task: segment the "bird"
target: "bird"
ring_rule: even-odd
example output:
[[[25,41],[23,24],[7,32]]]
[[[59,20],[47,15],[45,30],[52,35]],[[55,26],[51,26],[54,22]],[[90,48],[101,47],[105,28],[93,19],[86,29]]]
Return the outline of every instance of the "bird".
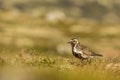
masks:
[[[75,57],[80,59],[81,60],[93,59],[95,57],[101,57],[104,55],[96,53],[86,46],[81,44],[77,39],[78,38],[73,38],[67,43],[71,44],[72,49],[72,53]]]

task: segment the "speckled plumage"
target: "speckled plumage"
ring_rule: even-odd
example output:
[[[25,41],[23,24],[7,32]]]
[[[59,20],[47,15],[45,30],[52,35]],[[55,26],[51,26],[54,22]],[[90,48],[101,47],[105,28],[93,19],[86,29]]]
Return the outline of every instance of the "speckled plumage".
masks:
[[[92,58],[96,56],[103,56],[100,54],[98,54],[94,52],[89,48],[85,46],[80,44],[80,42],[77,42],[79,41],[75,38],[72,39],[68,42],[71,44],[72,48],[72,52],[74,56],[80,59],[88,59]]]

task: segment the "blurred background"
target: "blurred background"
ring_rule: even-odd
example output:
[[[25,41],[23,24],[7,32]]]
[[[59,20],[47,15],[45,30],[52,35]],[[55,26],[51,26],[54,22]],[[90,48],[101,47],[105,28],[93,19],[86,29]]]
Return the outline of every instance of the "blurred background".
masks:
[[[120,53],[120,0],[0,0],[0,80],[120,80],[120,57],[119,59]],[[87,46],[97,53],[103,54],[107,58],[104,58],[93,60],[93,62],[89,64],[86,62],[82,62],[78,59],[73,56],[71,50],[71,46],[67,43],[70,39],[76,37],[82,44]]]
[[[71,38],[76,37],[81,41],[81,43],[90,47],[95,51],[102,54],[106,56],[116,56],[120,55],[120,0],[0,0],[0,53],[3,54],[12,53],[10,52],[25,48],[37,50],[39,54],[44,54],[67,55],[71,54],[70,45],[66,44]],[[5,52],[3,51],[8,51],[7,53],[3,53]]]

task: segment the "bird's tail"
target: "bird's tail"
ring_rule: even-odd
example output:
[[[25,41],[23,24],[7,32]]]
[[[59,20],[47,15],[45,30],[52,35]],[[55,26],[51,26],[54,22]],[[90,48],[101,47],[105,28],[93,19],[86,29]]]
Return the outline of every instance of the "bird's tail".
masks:
[[[103,57],[103,55],[101,54],[94,53],[93,56],[98,56]]]

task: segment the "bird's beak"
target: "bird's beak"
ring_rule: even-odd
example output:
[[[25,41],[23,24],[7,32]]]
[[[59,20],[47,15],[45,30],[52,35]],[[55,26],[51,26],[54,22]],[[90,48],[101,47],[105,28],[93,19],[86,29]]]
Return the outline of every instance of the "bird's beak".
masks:
[[[69,40],[68,44],[72,43],[70,42]]]
[[[68,44],[69,44],[73,41],[69,41]]]

